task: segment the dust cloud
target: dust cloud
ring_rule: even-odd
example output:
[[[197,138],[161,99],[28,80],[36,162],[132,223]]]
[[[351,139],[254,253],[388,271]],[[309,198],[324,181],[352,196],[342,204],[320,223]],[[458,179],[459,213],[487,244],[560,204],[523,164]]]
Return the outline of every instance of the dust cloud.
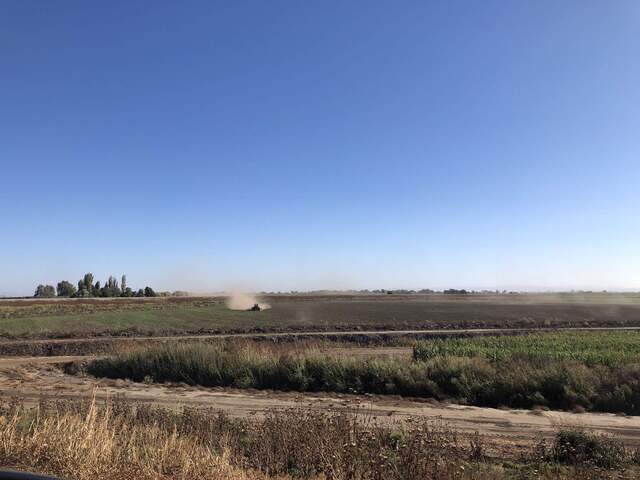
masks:
[[[234,310],[248,310],[252,308],[255,304],[258,304],[261,310],[272,308],[269,304],[265,303],[259,303],[258,298],[251,294],[239,292],[231,292],[227,299],[227,305],[229,309]]]

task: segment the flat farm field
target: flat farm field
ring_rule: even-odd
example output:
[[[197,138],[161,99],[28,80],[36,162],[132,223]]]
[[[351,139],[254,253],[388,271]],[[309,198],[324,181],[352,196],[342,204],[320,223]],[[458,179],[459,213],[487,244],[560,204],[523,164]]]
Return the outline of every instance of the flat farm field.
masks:
[[[65,338],[99,336],[145,335],[152,336],[196,334],[339,331],[367,331],[490,328],[635,327],[640,325],[640,294],[569,294],[563,295],[521,294],[515,295],[286,295],[263,296],[260,300],[270,304],[272,308],[257,312],[229,310],[223,297],[189,297],[146,299],[102,299],[0,300],[0,338]]]

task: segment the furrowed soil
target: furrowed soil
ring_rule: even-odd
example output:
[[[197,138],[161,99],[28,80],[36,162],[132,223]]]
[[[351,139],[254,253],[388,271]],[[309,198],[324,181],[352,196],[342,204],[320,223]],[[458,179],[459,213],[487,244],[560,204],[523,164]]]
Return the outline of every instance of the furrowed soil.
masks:
[[[382,295],[290,295],[264,296],[259,299],[272,305],[270,309],[257,312],[229,310],[223,297],[186,297],[147,299],[100,299],[0,300],[0,336],[7,338],[64,338],[100,336],[156,336],[239,333],[414,330],[433,329],[603,327],[640,326],[640,294],[580,294],[553,295],[531,294],[509,295]]]

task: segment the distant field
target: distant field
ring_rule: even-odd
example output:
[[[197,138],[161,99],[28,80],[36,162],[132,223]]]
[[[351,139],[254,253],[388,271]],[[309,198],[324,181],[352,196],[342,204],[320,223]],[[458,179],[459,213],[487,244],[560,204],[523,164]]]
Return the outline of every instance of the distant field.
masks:
[[[387,330],[449,328],[491,328],[510,327],[527,328],[569,326],[640,326],[640,296],[607,294],[568,295],[478,295],[456,296],[434,295],[382,295],[268,296],[263,299],[274,307],[260,312],[231,311],[227,308],[222,298],[99,299],[87,300],[0,300],[0,336],[34,338],[109,335],[157,335],[238,332],[357,330]]]

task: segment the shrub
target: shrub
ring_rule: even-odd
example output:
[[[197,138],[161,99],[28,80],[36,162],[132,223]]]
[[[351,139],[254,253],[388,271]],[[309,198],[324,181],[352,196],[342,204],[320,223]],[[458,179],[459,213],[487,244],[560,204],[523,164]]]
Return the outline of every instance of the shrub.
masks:
[[[607,469],[620,468],[626,461],[626,453],[623,445],[618,441],[613,438],[586,432],[579,430],[561,430],[556,435],[551,450],[551,459],[554,461],[567,464],[581,464],[586,463]]]
[[[614,366],[588,365],[572,360],[549,360],[517,358],[496,362],[483,358],[445,356],[423,361],[387,358],[354,359],[323,355],[319,350],[295,351],[277,351],[256,347],[233,347],[199,343],[160,346],[93,361],[86,367],[89,373],[98,377],[121,378],[143,381],[147,376],[156,382],[183,382],[193,385],[304,391],[387,394],[454,400],[460,403],[488,407],[508,406],[518,408],[544,407],[567,410],[579,409],[634,414],[640,413],[640,369],[635,364]]]

